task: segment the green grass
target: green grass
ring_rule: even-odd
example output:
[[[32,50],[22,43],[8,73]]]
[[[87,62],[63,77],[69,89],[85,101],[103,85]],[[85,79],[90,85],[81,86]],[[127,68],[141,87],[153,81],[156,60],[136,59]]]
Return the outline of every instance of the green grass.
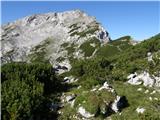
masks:
[[[91,92],[89,93],[82,93],[82,95],[78,96],[76,99],[75,103],[75,107],[77,107],[77,108],[81,106],[83,106],[86,110],[87,111],[91,113],[92,114],[96,114],[98,111],[99,104],[99,100],[98,96],[97,96]],[[80,106],[78,105],[81,104]]]
[[[134,73],[135,71],[138,73],[147,70],[152,69],[154,73],[155,71],[159,71],[159,59],[154,57],[155,61],[155,65],[149,64],[146,58],[147,51],[151,51],[155,57],[155,53],[158,54],[157,50],[159,49],[159,36],[155,36],[148,40],[131,47],[127,48],[129,45],[129,37],[124,41],[121,39],[114,41],[103,46],[98,49],[97,54],[93,59],[77,61],[72,65],[71,74],[75,75],[75,76],[79,77],[79,81],[74,84],[83,86],[79,89],[72,89],[68,92],[74,93],[78,95],[75,102],[75,109],[78,109],[80,103],[87,111],[91,113],[98,114],[98,117],[94,117],[93,119],[97,119],[102,120],[106,118],[101,117],[101,114],[97,112],[97,109],[101,110],[104,106],[103,100],[107,100],[109,104],[109,102],[114,100],[116,96],[110,95],[107,91],[95,92],[90,92],[91,89],[96,86],[101,86],[100,79],[110,81],[110,83],[116,91],[119,96],[125,96],[128,101],[129,106],[125,108],[121,111],[121,116],[117,113],[111,115],[112,120],[160,120],[160,101],[153,100],[155,97],[160,99],[160,94],[158,93],[151,95],[150,93],[155,89],[151,88],[143,87],[142,85],[136,86],[131,85],[126,83],[127,77],[130,73]],[[139,114],[135,111],[139,106],[146,109],[143,114]],[[108,58],[108,63],[101,60],[99,62],[98,58],[102,58],[100,57]],[[84,48],[87,49],[89,44],[90,43],[85,43]],[[150,92],[146,94],[144,93],[148,88]],[[138,91],[136,90],[141,87],[143,91]],[[149,99],[150,95],[153,99],[151,102]],[[122,50],[121,52],[117,47],[118,45]],[[84,73],[80,76],[79,73]],[[83,91],[89,91],[84,93]]]
[[[111,57],[111,56],[119,54],[119,52],[120,52],[116,46],[107,45],[107,44],[99,48],[96,54],[97,54],[97,56],[107,57]]]
[[[97,50],[97,54],[98,56],[107,57],[113,57],[115,55],[121,54],[119,53],[122,52],[131,47],[133,46],[130,44],[131,37],[129,36],[124,36],[126,37],[121,37],[121,38],[114,40],[103,46],[99,48],[98,52]]]
[[[99,110],[100,109],[103,107],[108,107],[107,104],[109,105],[110,103],[114,101],[115,97],[114,95],[106,90],[100,90],[102,91],[92,92],[84,92],[83,94],[83,92],[76,98],[75,103],[75,108],[79,108],[77,107],[83,106],[86,110],[87,111],[91,113],[92,114],[96,114],[97,116],[101,114]]]
[[[80,79],[79,82],[79,83],[83,88],[85,90],[91,89],[97,85],[103,84],[101,83],[103,82],[99,80],[94,78],[95,77],[84,77]]]
[[[131,36],[125,36],[121,37],[117,39],[113,40],[115,41],[119,41],[124,40],[128,41],[131,40]]]
[[[84,53],[85,57],[88,57],[92,55],[95,50],[96,49],[92,46],[90,46],[90,42],[87,42],[83,43],[80,47],[80,48]]]
[[[144,93],[146,89],[150,89],[148,90],[151,92],[155,89],[149,88],[147,88],[140,85],[141,86],[135,86],[123,83],[124,82],[113,82],[113,86],[119,95],[123,95],[127,98],[129,103],[129,107],[125,108],[122,112],[122,115],[114,114],[111,116],[113,120],[146,120],[159,120],[160,118],[160,113],[158,111],[160,110],[157,108],[155,108],[155,103],[157,106],[158,102],[158,101],[155,100],[151,101],[149,99],[150,96],[160,98],[160,94],[156,93],[157,94],[150,95],[150,93],[147,94]],[[146,109],[146,111],[142,114],[138,114],[136,111],[136,110],[138,107],[142,107]],[[142,91],[137,91],[138,88],[142,87]]]
[[[80,46],[80,48],[84,53],[85,57],[90,57],[92,55],[96,48],[100,46],[100,41],[96,38],[94,37],[85,42]],[[94,47],[89,44],[95,44],[95,47]]]
[[[70,104],[68,104],[63,108],[60,110],[64,113],[58,117],[58,120],[75,120],[77,119],[73,118],[73,115],[76,115],[76,109],[70,107]]]
[[[134,45],[131,45],[130,41],[131,43],[131,37],[129,36],[124,36],[126,37],[122,37],[118,39],[111,41],[109,44],[113,45],[118,47],[118,45],[121,50],[125,50],[131,47],[132,46]]]

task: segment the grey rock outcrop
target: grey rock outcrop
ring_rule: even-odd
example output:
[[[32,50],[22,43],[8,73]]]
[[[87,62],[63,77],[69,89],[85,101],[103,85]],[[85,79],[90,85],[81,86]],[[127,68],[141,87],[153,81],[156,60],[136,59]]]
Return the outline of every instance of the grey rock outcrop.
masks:
[[[151,75],[147,72],[145,71],[140,74],[136,74],[138,73],[131,74],[127,77],[128,79],[128,83],[132,84],[133,85],[138,85],[143,84],[145,86],[154,87],[152,86],[159,87],[160,87],[160,77],[158,76]]]

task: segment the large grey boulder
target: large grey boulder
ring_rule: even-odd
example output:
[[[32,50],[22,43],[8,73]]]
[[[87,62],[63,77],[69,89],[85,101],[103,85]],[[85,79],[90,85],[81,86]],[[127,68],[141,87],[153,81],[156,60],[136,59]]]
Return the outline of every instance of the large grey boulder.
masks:
[[[137,73],[131,74],[127,77],[128,79],[128,83],[132,84],[133,85],[138,85],[143,84],[145,86],[154,87],[152,86],[160,87],[160,77],[158,76],[150,75],[148,72],[144,71],[142,73],[138,74]]]

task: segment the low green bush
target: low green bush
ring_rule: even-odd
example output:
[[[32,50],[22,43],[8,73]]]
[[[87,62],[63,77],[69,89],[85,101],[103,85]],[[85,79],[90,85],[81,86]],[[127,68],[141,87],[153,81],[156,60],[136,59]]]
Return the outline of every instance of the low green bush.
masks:
[[[30,64],[26,63],[9,63],[3,65],[1,70],[2,80],[2,96],[1,94],[2,100],[2,118],[5,120],[11,120],[24,119],[22,120],[28,119],[32,116],[33,116],[36,111],[40,109],[39,108],[47,99],[51,94],[56,96],[56,94],[60,93],[61,90],[63,90],[63,86],[60,81],[55,74],[51,65],[50,64],[38,63],[34,63]],[[45,111],[44,107],[42,111]]]

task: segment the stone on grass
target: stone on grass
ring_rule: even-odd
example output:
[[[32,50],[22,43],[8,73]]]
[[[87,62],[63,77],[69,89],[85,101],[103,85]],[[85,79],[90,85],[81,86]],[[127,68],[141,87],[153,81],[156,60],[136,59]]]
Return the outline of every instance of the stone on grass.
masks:
[[[144,86],[148,86],[151,87],[156,86],[160,86],[159,82],[160,84],[160,78],[149,74],[149,73],[145,71],[140,74],[136,74],[138,73],[131,74],[127,77],[128,79],[128,83],[132,84],[133,85],[139,85],[143,83]]]
[[[85,108],[83,108],[82,106],[78,108],[78,113],[80,113],[83,117],[88,118],[94,117],[95,115],[90,113],[85,110]]]
[[[144,113],[145,109],[143,108],[138,107],[137,110],[136,108],[137,113],[142,113],[140,114]]]

